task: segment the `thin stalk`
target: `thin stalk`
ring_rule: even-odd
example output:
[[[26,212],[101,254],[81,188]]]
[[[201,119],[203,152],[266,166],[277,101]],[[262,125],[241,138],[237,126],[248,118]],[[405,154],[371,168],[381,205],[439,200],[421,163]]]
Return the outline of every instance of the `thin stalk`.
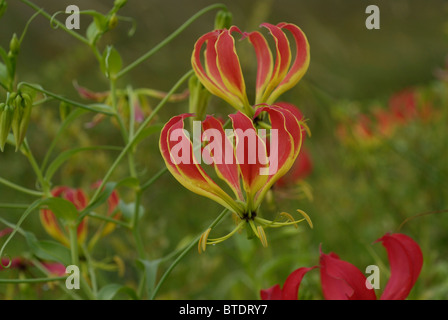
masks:
[[[187,28],[191,24],[201,16],[206,13],[213,10],[218,9],[226,9],[226,6],[222,4],[215,4],[207,7],[199,11],[189,19],[176,30],[152,49],[120,71],[116,74],[117,79],[121,77],[131,70],[133,69],[146,60],[166,45],[170,42]]]
[[[50,196],[50,192],[48,184],[46,183],[42,173],[39,166],[36,161],[36,160],[33,155],[29,146],[26,137],[23,143],[23,144],[23,145],[25,152],[24,152],[30,164],[34,171],[45,196]]]
[[[67,29],[65,25],[59,21],[55,19],[41,8],[31,2],[27,0],[19,0],[28,6],[39,12],[42,15],[50,21],[54,23],[59,27],[77,39],[86,44],[90,46],[90,44],[88,40],[76,32],[70,29]]]
[[[27,194],[34,196],[40,197],[44,196],[44,193],[42,192],[29,189],[23,187],[0,177],[0,183],[11,188],[21,192]]]
[[[201,233],[201,234],[194,238],[191,242],[172,263],[162,276],[160,280],[152,293],[150,299],[153,300],[157,294],[160,289],[160,288],[172,271],[177,265],[187,254],[192,248],[196,246],[203,233]],[[211,223],[207,229],[213,229],[224,217],[228,212],[228,209],[224,209],[216,219]]]
[[[104,177],[100,186],[95,192],[95,193],[91,199],[90,203],[96,200],[103,189],[105,185],[108,181],[113,172],[116,168],[123,158],[131,148],[148,123],[152,120],[169,99],[169,98],[192,74],[194,70],[190,70],[178,80],[178,82],[173,86],[164,99],[162,99],[154,110],[148,118],[146,118],[137,131],[135,135],[124,148],[118,156],[115,161],[111,166]],[[83,217],[80,216],[78,220],[80,222]]]
[[[57,281],[66,280],[67,276],[62,276],[60,277],[47,277],[39,278],[19,279],[0,279],[0,283],[3,284],[14,283],[12,284],[29,283],[40,283],[53,281]]]
[[[165,173],[169,170],[168,169],[167,167],[164,167],[161,169],[153,176],[144,184],[141,186],[141,190],[143,191],[147,189],[149,187]]]
[[[91,107],[63,97],[46,90],[37,86],[30,84],[26,82],[22,82],[18,84],[18,91],[22,86],[26,86],[53,98],[57,100],[65,102],[65,103],[70,104],[76,107],[90,111],[95,113],[99,113],[104,114],[110,116],[114,116],[115,114],[116,113],[106,111],[96,108],[96,109]]]

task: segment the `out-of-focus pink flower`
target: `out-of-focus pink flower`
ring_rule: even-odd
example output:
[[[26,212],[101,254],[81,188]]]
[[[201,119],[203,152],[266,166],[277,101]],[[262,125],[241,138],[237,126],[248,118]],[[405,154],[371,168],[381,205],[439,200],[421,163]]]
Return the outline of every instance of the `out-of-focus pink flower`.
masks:
[[[292,185],[297,182],[308,177],[311,173],[313,169],[313,165],[309,151],[303,147],[299,155],[291,168],[289,173],[283,176],[276,182],[276,186],[280,187],[280,188]]]
[[[54,262],[45,262],[41,264],[47,269],[47,270],[51,275],[58,276],[62,276],[66,275],[66,268],[62,263]]]
[[[389,108],[392,113],[397,121],[403,123],[409,121],[417,116],[417,104],[415,91],[411,89],[407,89],[394,94],[389,100]]]

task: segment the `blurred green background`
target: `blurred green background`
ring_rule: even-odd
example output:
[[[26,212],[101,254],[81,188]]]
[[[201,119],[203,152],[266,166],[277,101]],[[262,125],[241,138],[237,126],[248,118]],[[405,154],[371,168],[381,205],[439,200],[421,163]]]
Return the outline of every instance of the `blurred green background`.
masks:
[[[284,0],[222,1],[233,15],[233,23],[245,31],[257,30],[262,22],[278,23],[284,21],[296,24],[307,34],[311,50],[311,62],[308,72],[297,86],[283,95],[281,99],[299,106],[308,121],[313,136],[305,141],[313,162],[313,172],[305,179],[312,189],[312,199],[297,196],[286,198],[273,194],[278,210],[294,213],[297,207],[307,212],[313,221],[314,229],[305,226],[267,230],[269,248],[262,248],[260,242],[247,240],[244,234],[237,235],[200,255],[194,250],[178,265],[162,288],[158,299],[258,299],[260,289],[283,283],[289,273],[298,267],[318,265],[319,247],[325,252],[333,251],[363,270],[372,263],[388,268],[385,250],[373,242],[387,232],[394,232],[405,219],[419,214],[447,209],[448,139],[445,97],[448,92],[435,73],[444,67],[448,51],[447,26],[448,3],[442,0],[406,1],[318,0],[314,1]],[[108,84],[89,48],[61,30],[52,28],[47,19],[39,16],[32,23],[21,48],[17,71],[19,80],[41,84],[45,89],[82,102],[73,85],[73,80],[94,91],[108,91]],[[165,174],[144,195],[145,214],[140,227],[147,254],[154,259],[167,255],[182,243],[205,229],[221,210],[220,206],[183,188],[169,174]],[[347,147],[337,139],[336,132],[341,117],[369,111],[373,104],[385,107],[393,94],[409,87],[427,89],[437,98],[434,107],[442,112],[438,120],[428,124],[416,122],[399,130],[391,141],[376,148]],[[100,48],[113,43],[127,65],[161,41],[197,11],[214,2],[202,0],[129,0],[119,15],[135,18],[137,26],[135,34],[129,38],[130,23],[122,21],[100,41]],[[195,22],[179,37],[119,81],[118,87],[150,88],[166,91],[189,69],[193,45],[200,36],[213,28],[215,12],[210,12]],[[425,259],[424,269],[410,297],[417,299],[444,299],[448,297],[447,213],[425,215],[405,224],[401,231],[411,236],[421,245]],[[86,188],[103,177],[116,154],[103,151],[78,155],[60,170],[53,183]],[[99,260],[116,255],[126,261],[125,275],[109,272],[102,273],[102,283],[119,282],[136,285],[134,244],[125,230],[118,230],[104,238],[103,249],[93,253]],[[58,147],[59,151],[85,144],[105,144],[122,145],[119,130],[107,120],[92,129],[83,128],[92,115],[85,115],[84,121],[70,128]],[[59,125],[57,104],[49,103],[34,110],[28,139],[37,159],[41,160]],[[33,173],[24,157],[9,148],[0,155],[0,176],[30,189],[36,184]],[[19,34],[34,11],[19,1],[8,1],[8,10],[0,20],[0,45],[6,48],[14,31]],[[158,139],[155,135],[146,139],[137,150],[137,166],[143,182],[164,166],[157,147]],[[36,4],[51,14],[76,3],[81,10],[92,9],[105,13],[111,8],[113,1],[36,1]],[[317,270],[306,275],[300,293],[301,298],[320,299],[321,293]],[[164,124],[171,116],[188,111],[188,100],[167,104],[155,121]],[[380,30],[367,30],[365,7],[375,3],[380,9]],[[33,199],[0,185],[0,202],[30,203]],[[43,238],[47,237],[36,214],[25,221],[23,228],[32,230]],[[224,115],[234,111],[216,98],[212,98],[209,111]],[[18,235],[10,245],[10,255],[19,255],[28,248]],[[253,76],[252,51],[241,53],[242,63]],[[1,216],[14,223],[21,211],[0,209]],[[229,217],[211,234],[217,237],[233,226]],[[91,19],[82,15],[80,32],[84,33]],[[124,165],[114,174],[117,179],[128,174]],[[388,278],[385,268],[381,278],[383,288]],[[43,292],[41,297],[57,297],[51,292]],[[254,77],[246,76],[250,94],[251,82]],[[56,16],[64,22],[65,13]]]

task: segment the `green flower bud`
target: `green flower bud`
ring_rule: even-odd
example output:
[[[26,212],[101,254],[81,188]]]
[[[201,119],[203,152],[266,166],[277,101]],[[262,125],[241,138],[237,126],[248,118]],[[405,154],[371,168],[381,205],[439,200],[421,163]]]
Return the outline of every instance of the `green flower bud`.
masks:
[[[209,92],[202,84],[199,80],[195,74],[189,80],[189,93],[190,91],[189,100],[189,112],[195,114],[195,120],[203,120],[211,94]]]
[[[114,14],[109,18],[108,23],[108,29],[110,30],[114,29],[117,25],[118,23],[118,19],[116,15],[117,14]]]
[[[12,122],[11,126],[16,145],[16,150],[18,149],[20,130],[20,123],[23,116],[24,109],[22,105],[22,97],[19,95],[17,95],[14,101],[14,109]]]
[[[229,11],[225,10],[221,10],[216,14],[215,21],[215,29],[229,29],[231,25],[232,21],[232,15]]]
[[[21,92],[20,94],[17,94],[14,100],[15,102],[15,108],[12,123],[12,129],[16,145],[16,151],[18,151],[25,138],[29,123],[33,102],[31,95],[25,92]]]
[[[2,113],[1,111],[0,122],[0,150],[2,151],[4,150],[4,146],[6,143],[7,138],[11,128],[13,118],[14,108],[9,105],[4,105]]]
[[[23,111],[22,116],[20,120],[19,132],[18,133],[18,138],[16,138],[16,151],[18,151],[26,136],[26,134],[31,116],[32,106],[33,108],[32,100],[31,103],[26,103],[23,107]],[[26,99],[23,101],[27,101]]]
[[[17,56],[19,52],[20,48],[20,42],[16,34],[14,33],[12,38],[10,42],[10,50],[9,54],[13,56]]]

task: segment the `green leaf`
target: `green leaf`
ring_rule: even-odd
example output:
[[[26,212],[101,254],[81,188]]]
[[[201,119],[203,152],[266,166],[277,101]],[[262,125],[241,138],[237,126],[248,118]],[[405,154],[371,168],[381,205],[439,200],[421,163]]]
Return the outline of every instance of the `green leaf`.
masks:
[[[50,181],[55,173],[63,163],[70,159],[72,156],[80,152],[85,151],[104,149],[105,150],[120,150],[122,149],[118,147],[108,146],[93,146],[91,147],[85,147],[77,148],[65,151],[58,155],[58,157],[51,162],[47,169],[45,173],[45,177],[44,177],[46,181]]]
[[[144,271],[145,275],[145,281],[147,293],[147,294],[150,298],[154,289],[157,277],[157,273],[159,266],[162,261],[161,259],[154,260],[150,260],[138,259],[137,261],[137,265]]]
[[[106,105],[108,104],[94,103],[96,104],[91,104],[87,105],[90,111],[103,113],[105,112],[112,113],[114,112],[110,105]]]
[[[122,292],[128,295],[131,299],[135,300],[139,300],[134,290],[128,287],[118,284],[113,283],[105,286],[100,289],[98,293],[97,298],[100,300],[112,300],[118,293]]]
[[[86,36],[90,44],[95,44],[97,40],[97,38],[101,35],[101,31],[98,28],[95,22],[93,21],[88,27],[86,32]]]
[[[106,77],[110,78],[115,76],[121,70],[122,66],[122,59],[120,55],[117,50],[113,47],[111,46],[107,46],[103,53],[102,59],[101,62],[101,69],[106,76]]]
[[[9,78],[8,73],[8,71],[6,65],[2,63],[0,63],[0,83],[1,83],[6,87],[7,87]]]
[[[62,263],[66,266],[71,264],[71,256],[70,251],[68,248],[57,242],[46,240],[38,240],[34,234],[30,232],[25,232],[25,239],[33,254],[39,258],[45,260],[53,261]]]
[[[130,203],[125,203],[124,201],[120,200],[118,207],[121,212],[122,212],[123,216],[126,221],[132,221],[135,211],[135,204],[134,202]],[[138,219],[142,218],[145,212],[144,206],[140,204],[138,212]]]
[[[52,197],[53,198],[44,199],[41,204],[48,206],[51,211],[55,214],[55,216],[67,222],[74,221],[78,218],[78,211],[74,204],[71,202],[62,198]]]
[[[104,187],[104,188],[96,199],[95,201],[94,201],[90,204],[81,212],[81,216],[93,210],[101,205],[107,201],[114,190],[121,186],[127,186],[133,188],[137,188],[139,185],[139,180],[135,178],[131,177],[122,180],[118,182],[108,182]]]

